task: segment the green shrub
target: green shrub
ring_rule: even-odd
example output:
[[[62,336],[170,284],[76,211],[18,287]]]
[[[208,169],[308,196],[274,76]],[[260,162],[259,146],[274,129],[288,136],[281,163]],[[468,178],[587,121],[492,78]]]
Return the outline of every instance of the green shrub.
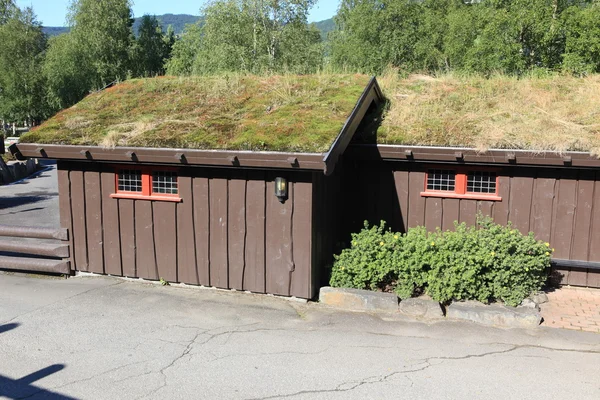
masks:
[[[401,236],[385,230],[385,221],[378,226],[369,227],[367,222],[359,233],[352,234],[351,247],[342,251],[340,255],[334,255],[335,259],[331,274],[330,285],[334,287],[344,287],[375,290],[383,290],[393,283],[394,277],[393,254],[399,245]]]
[[[479,216],[475,227],[456,223],[453,231],[427,233],[424,227],[412,228],[404,235],[385,230],[385,223],[370,228],[366,222],[363,231],[352,235],[352,245],[335,258],[331,281],[331,286],[378,290],[393,290],[403,299],[425,290],[434,300],[446,303],[455,300],[477,300],[485,303],[499,299],[509,305],[516,306],[534,291],[539,290],[547,278],[552,252],[548,243],[535,240],[533,233],[524,236],[510,225],[502,226],[494,223],[491,218]]]

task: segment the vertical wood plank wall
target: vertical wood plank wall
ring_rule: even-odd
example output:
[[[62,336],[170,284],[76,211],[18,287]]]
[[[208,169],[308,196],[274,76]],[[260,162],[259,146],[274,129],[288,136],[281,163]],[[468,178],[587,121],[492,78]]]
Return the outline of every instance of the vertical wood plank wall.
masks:
[[[424,165],[393,162],[356,162],[352,173],[345,174],[345,199],[352,199],[346,206],[345,232],[348,240],[349,233],[360,230],[365,219],[374,224],[383,219],[395,230],[402,232],[409,227],[425,226],[431,231],[439,227],[443,230],[452,229],[455,221],[473,224],[478,211],[493,218],[497,223],[505,224],[509,221],[524,234],[534,231],[538,239],[550,243],[555,250],[554,258],[561,259],[600,262],[600,172],[587,170],[553,169],[512,167],[499,171],[499,191],[503,201],[482,201],[462,199],[446,199],[420,196],[424,188],[425,170]],[[600,287],[600,271],[572,268],[560,270],[563,284],[596,287]]]
[[[101,169],[92,164],[59,162],[61,193],[61,224],[70,229],[74,243],[73,262],[76,270],[97,273],[157,280],[162,278],[168,281],[305,298],[313,298],[318,288],[313,284],[315,271],[313,267],[313,173],[229,170],[202,168],[182,168],[179,173],[180,203],[140,200],[112,199],[109,195],[115,191],[115,175],[112,166],[105,166]],[[274,180],[276,176],[285,176],[289,182],[289,198],[283,205],[274,195]]]

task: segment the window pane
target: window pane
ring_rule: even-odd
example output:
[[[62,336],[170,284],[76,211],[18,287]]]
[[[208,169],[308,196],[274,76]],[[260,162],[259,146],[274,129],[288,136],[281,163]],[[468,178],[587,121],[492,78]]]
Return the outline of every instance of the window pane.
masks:
[[[440,191],[455,191],[455,181],[456,175],[455,171],[451,170],[432,169],[428,171],[427,184],[427,190]]]
[[[157,194],[178,194],[177,174],[175,172],[163,171],[154,171],[152,178],[152,193]]]
[[[142,192],[142,174],[141,170],[135,170],[123,169],[119,170],[118,177],[118,191],[133,192]]]
[[[496,173],[490,172],[476,171],[472,171],[467,174],[467,193],[477,193],[496,194]]]

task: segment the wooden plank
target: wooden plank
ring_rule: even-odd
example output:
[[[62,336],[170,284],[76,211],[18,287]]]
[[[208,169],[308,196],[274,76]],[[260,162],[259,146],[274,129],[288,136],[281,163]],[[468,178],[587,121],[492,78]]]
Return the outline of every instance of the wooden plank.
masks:
[[[249,176],[247,187],[246,209],[247,221],[246,252],[245,257],[244,290],[260,293],[265,293],[265,231],[266,185],[264,179],[265,175],[261,172],[251,172]]]
[[[136,256],[137,276],[144,279],[155,280],[159,279],[156,262],[155,244],[154,237],[153,221],[152,202],[144,200],[135,200],[135,222]]]
[[[292,242],[293,246],[292,253],[295,268],[292,277],[290,295],[301,298],[310,299],[316,294],[316,288],[312,284],[312,253],[311,255],[312,243],[312,182],[295,182],[293,190],[293,219]]]
[[[121,260],[120,225],[119,208],[117,199],[113,199],[109,196],[115,191],[115,174],[111,171],[102,171],[101,176],[102,199],[103,229],[103,239],[104,263],[105,273],[107,274],[119,276],[123,274]]]
[[[589,270],[588,269],[588,273],[586,285],[589,287],[594,288],[600,288],[600,271],[594,270],[595,271]]]
[[[73,249],[72,230],[71,195],[68,166],[61,162],[57,162],[57,176],[59,196],[59,208],[61,229],[66,231],[68,242],[70,249],[68,259],[70,261],[70,265],[74,265],[72,253]]]
[[[404,170],[399,171],[394,171],[394,177],[396,193],[398,204],[398,206],[394,208],[400,212],[396,215],[394,215],[394,220],[399,227],[402,227],[402,232],[406,232],[408,229],[408,215],[409,193],[409,172]]]
[[[103,274],[104,270],[102,208],[102,193],[100,176],[100,172],[89,169],[84,172],[85,202],[85,210],[87,237],[89,271],[94,273]]]
[[[179,193],[182,200],[177,206],[177,274],[178,282],[199,286],[200,282],[196,265],[196,256],[194,220],[194,214],[193,181],[191,177],[180,174],[178,178]]]
[[[74,262],[73,269],[80,271],[89,272],[87,250],[87,234],[85,216],[85,203],[84,180],[82,171],[73,170],[70,172],[71,190],[71,203],[73,218],[73,230],[72,234],[73,240],[73,247],[72,251]]]
[[[495,222],[501,225],[506,226],[509,220],[509,208],[510,198],[511,178],[501,174],[498,178],[499,182],[498,193],[502,200],[498,202],[494,205],[493,216]]]
[[[533,188],[534,178],[528,177],[513,177],[511,181],[509,210],[510,220],[515,228],[525,235],[529,233],[530,229],[529,225],[530,221],[531,208]]]
[[[219,288],[229,288],[228,277],[228,237],[227,233],[228,227],[228,183],[227,179],[221,178],[210,178],[209,183],[210,217],[210,285]]]
[[[0,237],[17,237],[26,238],[49,239],[53,239],[67,241],[69,238],[69,234],[67,229],[42,228],[36,227],[28,227],[9,225],[0,225]]]
[[[68,258],[70,254],[69,249],[69,244],[65,242],[60,242],[56,243],[24,241],[4,240],[0,240],[0,252],[20,253],[22,254],[43,256],[61,258]]]
[[[246,222],[246,179],[245,174],[237,174],[229,181],[228,206],[228,240],[229,288],[239,290],[243,290],[245,266]]]
[[[556,219],[554,226],[554,231],[552,237],[552,245],[555,249],[553,257],[561,259],[570,259],[571,251],[571,239],[574,232],[574,225],[577,200],[577,185],[576,176],[570,172],[565,171],[561,174],[561,178],[558,184]]]
[[[425,181],[425,173],[418,171],[411,171],[409,174],[409,187],[408,210],[408,227],[424,226],[425,222],[425,198],[419,194],[424,190]]]
[[[205,177],[201,177],[195,176],[193,180],[194,216],[194,222],[196,258],[196,266],[199,285],[210,286],[210,216],[209,193],[209,179]]]
[[[292,250],[291,246],[292,242],[292,226],[293,198],[294,183],[288,181],[289,191],[289,198],[285,203],[281,204],[274,195],[274,180],[275,176],[273,174],[267,183],[266,196],[266,288],[266,293],[288,296],[290,293],[290,279],[294,266]]]
[[[34,258],[18,257],[0,256],[0,269],[7,269],[23,271],[45,272],[49,273],[70,274],[71,269],[68,261],[62,260],[38,259]]]
[[[597,172],[595,177],[593,197],[591,215],[591,233],[588,248],[588,261],[600,262],[600,172]]]
[[[454,230],[454,223],[459,221],[460,209],[460,199],[443,199],[442,205],[443,209],[442,220],[442,230]]]
[[[425,209],[426,209],[425,216],[425,223],[426,229],[430,232],[434,232],[438,228],[442,228],[442,215],[443,211],[442,202],[443,198],[430,197],[426,198],[426,202]]]
[[[136,244],[135,213],[135,205],[134,200],[118,199],[119,217],[119,226],[121,249],[122,275],[128,277],[137,277],[136,258]]]
[[[592,171],[580,171],[577,184],[575,217],[573,234],[571,240],[571,253],[570,258],[573,260],[580,260],[584,261],[588,260],[589,245],[591,233],[592,211],[592,207],[594,196],[594,187],[595,173]],[[568,281],[568,285],[582,286],[586,286],[588,275],[588,269],[572,269],[569,274]]]
[[[544,177],[543,175],[537,177],[534,182],[532,203],[530,221],[530,229],[536,234],[536,238],[545,242],[550,242],[552,227],[552,222],[554,199],[555,186],[558,181],[554,178]]]
[[[477,204],[477,215],[481,214],[483,216],[493,217],[493,210],[495,203],[496,202],[490,201],[478,201]]]
[[[471,200],[461,199],[459,207],[459,219],[460,223],[465,223],[469,226],[472,226],[476,224],[477,214],[477,200]]]
[[[178,282],[177,271],[177,204],[172,202],[151,201],[154,225],[154,244],[156,260],[157,274],[159,279],[161,278],[169,282]]]

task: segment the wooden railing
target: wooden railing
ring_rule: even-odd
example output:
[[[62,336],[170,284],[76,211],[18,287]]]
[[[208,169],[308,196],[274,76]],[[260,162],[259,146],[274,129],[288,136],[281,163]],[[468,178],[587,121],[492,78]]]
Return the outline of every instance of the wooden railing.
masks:
[[[70,253],[68,231],[64,229],[41,228],[0,225],[0,237],[26,238],[33,239],[41,239],[36,241],[0,240],[0,269],[19,270],[23,271],[42,272],[62,274],[70,274],[71,268],[69,259]],[[10,255],[2,255],[8,253]]]

